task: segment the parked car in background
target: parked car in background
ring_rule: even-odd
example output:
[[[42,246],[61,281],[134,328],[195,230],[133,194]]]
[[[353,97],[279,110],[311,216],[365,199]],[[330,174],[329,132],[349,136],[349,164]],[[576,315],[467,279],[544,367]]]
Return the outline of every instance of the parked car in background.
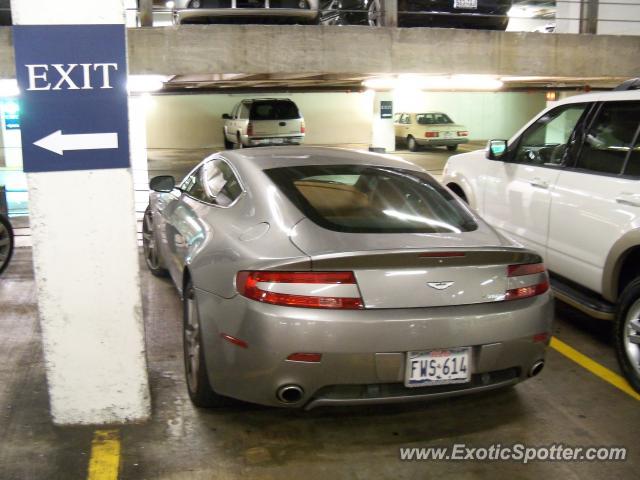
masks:
[[[403,27],[417,26],[428,27],[443,27],[476,28],[495,30],[506,30],[509,19],[507,14],[512,4],[512,0],[431,0],[427,2],[419,0],[398,0],[398,26]],[[326,0],[321,7],[321,23],[340,25],[360,25],[383,26],[382,5],[382,0]]]
[[[176,24],[212,22],[225,23],[274,22],[279,23],[317,23],[319,17],[318,0],[174,0],[174,20]]]
[[[8,218],[4,214],[0,213],[0,275],[6,269],[12,256],[14,243],[12,228]]]
[[[426,146],[434,147],[441,146],[445,146],[450,151],[455,151],[460,144],[468,143],[469,131],[462,125],[454,123],[449,116],[444,113],[438,112],[414,113],[401,113],[394,114],[394,128],[396,143],[401,142],[405,143],[410,151],[417,151],[419,147]]]
[[[226,149],[258,146],[292,144],[298,145],[303,142],[305,135],[305,125],[304,120],[296,104],[288,99],[263,98],[263,99],[244,99],[236,105],[230,114],[222,114],[224,144]]]
[[[400,402],[477,392],[513,385],[541,372],[554,316],[547,275],[539,255],[498,234],[423,169],[402,160],[376,154],[318,147],[272,147],[216,153],[205,159],[176,187],[173,177],[155,177],[151,182],[150,204],[144,216],[143,240],[147,265],[155,275],[169,274],[184,299],[184,352],[188,391],[196,406],[212,406],[223,402],[225,396],[273,406],[304,407]]]
[[[492,140],[485,151],[472,152],[450,157],[444,170],[443,182],[473,207],[497,229],[543,255],[552,277],[552,285],[558,298],[596,318],[616,320],[616,349],[622,370],[634,387],[640,391],[640,91],[616,91],[571,97],[544,111],[509,140]],[[634,82],[622,84],[634,89]]]

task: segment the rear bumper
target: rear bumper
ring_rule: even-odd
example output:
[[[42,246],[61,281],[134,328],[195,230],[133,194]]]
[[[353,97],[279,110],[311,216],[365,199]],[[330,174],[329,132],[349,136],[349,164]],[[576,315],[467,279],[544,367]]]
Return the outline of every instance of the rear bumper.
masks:
[[[304,139],[304,135],[276,135],[272,136],[258,136],[246,137],[246,144],[249,146],[282,145],[298,145],[302,144]]]
[[[312,408],[323,405],[402,402],[470,393],[513,384],[525,379],[532,366],[544,358],[547,344],[533,341],[534,334],[551,331],[552,301],[549,293],[531,299],[454,307],[360,310],[324,310],[274,306],[253,301],[240,296],[227,300],[198,289],[206,361],[212,386],[220,394],[264,405]],[[455,347],[470,346],[472,382],[464,384],[408,388],[404,386],[406,352]],[[284,404],[276,398],[276,392],[282,385],[299,385],[305,391],[302,400],[294,404]],[[292,362],[285,360],[291,353],[322,353],[321,363]],[[242,348],[220,338],[223,333],[246,341],[249,348]]]
[[[444,139],[432,138],[434,139],[428,138],[416,138],[416,143],[421,146],[447,146],[463,144],[468,143],[468,138],[458,138]]]

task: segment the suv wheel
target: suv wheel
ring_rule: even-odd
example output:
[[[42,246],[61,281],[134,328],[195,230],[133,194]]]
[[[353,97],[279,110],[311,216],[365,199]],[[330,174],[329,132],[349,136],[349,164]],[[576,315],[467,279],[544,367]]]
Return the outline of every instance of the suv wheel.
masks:
[[[232,146],[236,149],[240,149],[244,148],[241,138],[240,133],[238,133],[236,139],[236,143]]]
[[[630,283],[624,290],[620,298],[618,310],[616,318],[615,335],[615,342],[618,359],[622,371],[633,388],[640,392],[640,276]]]
[[[233,142],[231,142],[227,139],[225,130],[223,128],[223,133],[222,131],[223,136],[224,146],[225,150],[229,150],[233,148]]]

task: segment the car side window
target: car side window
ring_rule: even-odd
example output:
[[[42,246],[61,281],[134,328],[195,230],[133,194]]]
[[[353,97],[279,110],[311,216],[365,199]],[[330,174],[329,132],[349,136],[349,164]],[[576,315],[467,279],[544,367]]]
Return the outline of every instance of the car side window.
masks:
[[[238,112],[238,111],[240,104],[236,104],[233,109],[230,115],[232,119],[235,119]]]
[[[411,124],[411,116],[408,114],[403,114],[401,118],[400,123],[405,124]]]
[[[577,160],[576,168],[591,172],[611,174],[621,174],[627,157],[631,151],[632,144],[640,123],[640,102],[608,102],[603,104],[585,136],[584,141]]]
[[[402,115],[401,113],[397,113],[395,114],[394,115],[394,123],[400,123],[400,119]]]
[[[640,125],[636,132],[635,137],[635,141],[628,158],[626,164],[625,168],[623,173],[626,175],[640,177]]]
[[[219,159],[215,159],[203,165],[202,174],[202,179],[204,190],[204,196],[203,200],[212,204],[224,207],[231,205],[242,193],[242,187],[237,177],[229,165],[223,160]]]
[[[192,172],[181,184],[181,190],[188,195],[199,200],[204,200],[204,189],[201,180],[202,167]]]
[[[249,105],[245,103],[242,103],[240,108],[239,117],[241,119],[248,119],[249,117]]]
[[[567,146],[576,125],[585,111],[587,104],[572,104],[556,108],[546,113],[535,121],[523,134],[520,139],[513,159],[517,163],[545,166],[557,166],[562,164]]]

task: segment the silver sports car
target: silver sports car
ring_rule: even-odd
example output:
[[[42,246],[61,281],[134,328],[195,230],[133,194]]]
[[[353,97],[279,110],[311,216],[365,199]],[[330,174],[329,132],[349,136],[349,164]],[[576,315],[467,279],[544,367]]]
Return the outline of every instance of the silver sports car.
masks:
[[[540,256],[501,236],[422,169],[403,160],[370,153],[314,147],[267,147],[216,153],[205,159],[176,187],[173,177],[154,177],[150,203],[144,218],[144,250],[148,266],[155,275],[169,274],[184,298],[184,357],[189,395],[197,406],[213,406],[230,397],[273,406],[304,407],[408,401],[476,392],[511,385],[541,372],[554,316],[547,275]]]

